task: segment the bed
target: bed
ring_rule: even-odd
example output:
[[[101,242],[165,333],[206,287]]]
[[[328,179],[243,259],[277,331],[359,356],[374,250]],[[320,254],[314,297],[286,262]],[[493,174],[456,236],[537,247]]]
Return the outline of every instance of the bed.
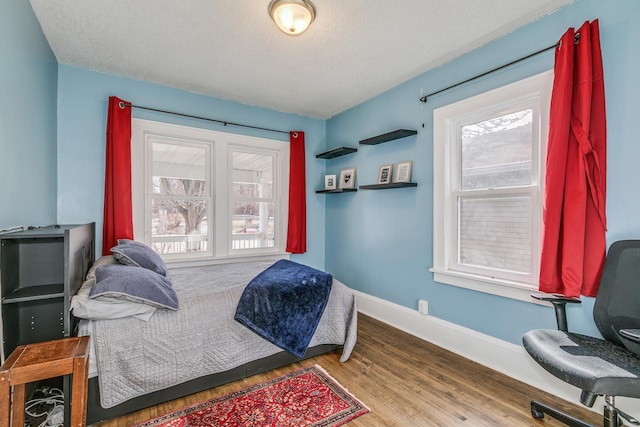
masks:
[[[79,318],[77,335],[91,335],[87,424],[121,416],[128,413],[292,363],[299,360],[336,350],[342,362],[348,359],[355,344],[357,331],[357,312],[354,293],[346,286],[332,277],[326,305],[304,355],[294,355],[273,344],[234,319],[240,298],[252,279],[271,268],[274,261],[245,262],[198,267],[169,269],[166,273],[179,302],[178,309],[138,304],[137,311],[126,308],[130,301],[102,299],[97,310],[87,310],[87,304],[96,301],[88,295],[96,289],[96,272],[118,262],[113,256],[106,256],[97,261],[88,273],[86,280],[71,301],[71,309],[74,316]]]

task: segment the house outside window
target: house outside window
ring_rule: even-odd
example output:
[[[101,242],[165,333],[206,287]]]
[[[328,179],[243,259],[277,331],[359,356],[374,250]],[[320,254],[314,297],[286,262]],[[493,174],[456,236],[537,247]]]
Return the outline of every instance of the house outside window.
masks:
[[[434,255],[432,271],[436,282],[459,286],[493,294],[529,301],[531,291],[537,290],[542,203],[550,95],[553,81],[553,72],[546,72],[438,109],[434,110]]]
[[[230,214],[232,218],[231,239],[231,251],[236,252],[257,249],[269,249],[275,246],[276,237],[275,233],[276,227],[275,219],[281,215],[278,211],[278,204],[274,187],[274,173],[277,162],[276,152],[268,151],[258,151],[244,147],[229,147],[231,170]]]
[[[166,261],[188,265],[254,258],[282,257],[285,253],[286,235],[289,144],[285,142],[138,119],[132,119],[132,177],[134,237],[152,246]]]

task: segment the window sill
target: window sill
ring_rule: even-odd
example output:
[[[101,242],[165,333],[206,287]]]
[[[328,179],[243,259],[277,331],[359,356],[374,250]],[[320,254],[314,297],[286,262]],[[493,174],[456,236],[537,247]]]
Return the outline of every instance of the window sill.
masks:
[[[173,268],[194,267],[210,265],[237,263],[246,262],[271,261],[276,261],[282,259],[289,259],[290,254],[285,252],[283,253],[274,253],[259,255],[232,255],[223,257],[195,259],[189,260],[182,259],[178,260],[167,260],[166,263],[168,268]]]
[[[540,302],[532,298],[531,294],[537,292],[537,286],[526,284],[506,280],[489,278],[489,277],[440,269],[431,267],[430,271],[434,273],[434,281],[440,283],[460,287],[503,297],[522,301],[535,304],[540,304]]]

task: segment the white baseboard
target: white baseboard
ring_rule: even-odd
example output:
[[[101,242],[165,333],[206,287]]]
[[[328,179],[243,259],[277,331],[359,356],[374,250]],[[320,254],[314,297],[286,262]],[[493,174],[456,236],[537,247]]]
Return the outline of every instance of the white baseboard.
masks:
[[[581,406],[579,400],[580,390],[554,377],[542,368],[531,358],[523,347],[481,333],[419,312],[355,290],[357,300],[358,311],[408,333],[530,385]],[[640,400],[617,397],[615,406],[632,415],[640,414]],[[599,398],[592,409],[600,414],[603,409],[603,399]],[[552,405],[554,402],[544,402]]]

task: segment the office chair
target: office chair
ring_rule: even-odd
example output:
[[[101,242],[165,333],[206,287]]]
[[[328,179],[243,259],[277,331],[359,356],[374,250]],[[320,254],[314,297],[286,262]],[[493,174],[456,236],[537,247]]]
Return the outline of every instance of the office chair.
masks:
[[[620,417],[635,425],[640,425],[639,421],[615,407],[615,396],[640,398],[640,240],[626,240],[613,243],[609,249],[593,311],[595,323],[604,339],[596,338],[568,332],[566,316],[566,303],[580,303],[580,300],[556,295],[538,294],[532,297],[551,302],[556,310],[558,330],[532,330],[523,336],[524,347],[534,360],[553,375],[582,390],[580,400],[582,404],[592,408],[597,396],[604,396],[605,401],[603,427],[617,427],[623,423]],[[591,427],[587,423],[539,402],[531,401],[531,411],[533,418],[542,419],[545,413],[572,427]]]

